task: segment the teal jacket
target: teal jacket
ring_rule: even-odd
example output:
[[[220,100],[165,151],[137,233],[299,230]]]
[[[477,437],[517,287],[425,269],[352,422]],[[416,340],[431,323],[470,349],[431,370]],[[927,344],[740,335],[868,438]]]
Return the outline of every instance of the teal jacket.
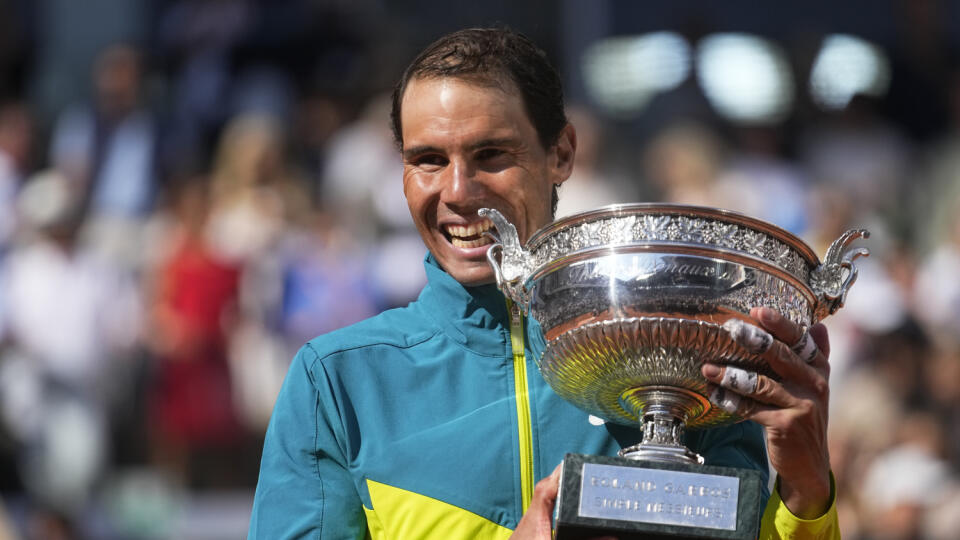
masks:
[[[512,354],[510,318],[504,296],[493,286],[465,287],[443,271],[429,255],[425,264],[428,282],[417,301],[310,341],[296,355],[279,396],[266,436],[249,537],[258,539],[307,538],[507,538],[523,514],[535,481],[549,474],[568,452],[609,455],[640,440],[637,427],[589,423],[587,414],[559,398],[540,376],[535,362],[545,345],[532,319],[525,322],[524,355]],[[687,445],[704,456],[709,464],[757,469],[767,480],[767,463],[761,428],[748,422],[688,434]]]

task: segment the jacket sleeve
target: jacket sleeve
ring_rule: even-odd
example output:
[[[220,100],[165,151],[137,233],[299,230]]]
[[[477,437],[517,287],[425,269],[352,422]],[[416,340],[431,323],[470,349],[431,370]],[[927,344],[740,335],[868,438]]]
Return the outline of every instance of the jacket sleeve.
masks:
[[[779,480],[768,502],[761,521],[759,540],[784,540],[801,538],[815,540],[840,540],[841,537],[836,506],[836,495],[835,480],[831,471],[831,503],[827,512],[821,517],[809,520],[798,518],[790,512],[779,496]]]
[[[343,447],[343,429],[327,377],[314,350],[308,344],[295,357],[280,392],[267,430],[248,537],[252,539],[286,539],[290,538],[331,539],[354,539],[365,537],[366,525],[361,500],[349,473]]]

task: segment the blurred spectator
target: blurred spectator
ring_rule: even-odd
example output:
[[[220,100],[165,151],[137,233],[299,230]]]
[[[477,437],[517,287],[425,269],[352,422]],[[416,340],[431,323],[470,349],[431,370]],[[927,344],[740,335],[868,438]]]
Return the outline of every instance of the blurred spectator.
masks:
[[[581,107],[568,107],[567,116],[576,129],[577,143],[576,165],[573,174],[560,187],[556,217],[561,217],[582,211],[591,210],[605,205],[617,203],[636,202],[625,194],[629,192],[625,180],[609,176],[609,171],[604,169],[601,159],[605,154],[600,122],[589,110]]]
[[[393,227],[410,228],[414,227],[402,193],[402,163],[392,138],[388,123],[390,102],[388,95],[381,95],[371,101],[359,119],[341,128],[330,141],[327,150],[327,158],[321,183],[322,187],[321,200],[325,206],[340,209],[339,216],[350,221],[343,223],[361,242],[375,239],[387,229]]]
[[[205,0],[178,0],[164,5],[159,15],[157,29],[158,50],[166,60],[171,83],[169,142],[166,146],[165,164],[171,170],[178,171],[197,167],[204,159],[215,131],[226,119],[230,84],[232,80],[231,56],[254,22],[252,2],[245,0],[209,1]]]
[[[315,218],[314,228],[301,235],[289,246],[285,271],[283,313],[285,333],[289,336],[291,345],[298,345],[316,336],[364,319],[378,312],[382,307],[370,275],[373,269],[370,253],[357,244],[346,229],[337,222],[336,214],[319,213]]]
[[[889,230],[897,227],[904,218],[902,198],[909,194],[908,173],[913,151],[909,142],[896,127],[878,115],[875,102],[863,96],[855,96],[849,105],[835,117],[814,125],[804,136],[801,150],[803,163],[812,181],[843,192],[853,204],[849,209],[851,221],[870,228],[875,237],[884,237]]]
[[[230,376],[226,357],[229,329],[236,317],[237,292],[240,271],[238,266],[225,260],[212,249],[205,235],[210,203],[207,184],[201,179],[177,185],[172,194],[168,227],[161,241],[161,256],[151,272],[149,309],[150,319],[149,345],[156,359],[149,400],[149,419],[154,463],[167,470],[182,483],[195,487],[221,482],[232,465],[227,459],[212,459],[211,451],[225,452],[241,439],[241,431],[234,410]]]
[[[290,229],[276,249],[266,256],[278,266],[260,267],[260,273],[254,277],[249,276],[258,266],[247,266],[244,270],[244,288],[262,287],[277,288],[279,296],[267,303],[244,302],[240,318],[230,337],[229,358],[234,391],[239,412],[247,427],[259,433],[265,430],[278,392],[288,369],[290,360],[303,343],[322,333],[359,321],[381,310],[380,299],[371,276],[372,262],[369,248],[355,244],[353,239],[329,214],[317,213],[300,226]]]
[[[890,370],[920,368],[898,354],[902,352],[911,359],[921,358],[929,352],[925,336],[910,312],[907,298],[901,286],[893,280],[887,266],[879,259],[872,256],[868,259],[858,259],[857,264],[859,275],[855,286],[851,290],[844,307],[825,321],[831,331],[831,382],[842,388],[848,382],[848,376],[855,370],[867,368],[873,371],[882,369],[879,365],[889,363]],[[825,253],[825,248],[818,253]]]
[[[304,181],[292,174],[285,158],[282,135],[279,123],[271,117],[258,114],[244,114],[232,119],[224,129],[216,154],[212,175],[210,220],[207,226],[212,247],[224,257],[239,263],[257,262],[258,258],[276,246],[287,225],[302,219],[310,209],[309,196]]]
[[[718,206],[741,212],[773,223],[793,233],[801,236],[806,232],[809,222],[806,191],[809,183],[801,168],[781,157],[782,134],[780,126],[749,126],[739,128],[737,150],[727,162],[719,174],[716,187]]]
[[[952,201],[954,211],[950,213],[951,219],[939,245],[921,262],[918,272],[914,291],[918,314],[937,337],[956,342],[960,333],[960,282],[957,278],[960,273],[960,196]]]
[[[910,540],[927,537],[927,512],[943,503],[956,488],[956,478],[942,455],[942,435],[936,418],[924,413],[915,413],[905,419],[898,429],[900,441],[898,445],[885,451],[874,459],[867,471],[861,489],[865,512],[863,524],[867,537],[879,540]]]
[[[223,131],[216,153],[212,182],[210,218],[204,233],[214,254],[239,268],[238,298],[235,324],[227,338],[231,382],[240,419],[250,428],[259,431],[264,429],[291,355],[280,331],[280,320],[283,300],[285,243],[288,236],[302,229],[311,212],[311,201],[306,183],[289,166],[280,124],[274,117],[258,113],[245,113],[232,118]]]
[[[666,128],[653,139],[644,152],[644,172],[646,179],[659,193],[659,200],[666,202],[710,206],[717,206],[716,179],[721,162],[723,150],[719,140],[713,132],[701,124],[687,123],[680,123]]]
[[[123,217],[141,216],[150,210],[155,190],[154,159],[156,140],[154,122],[150,114],[141,103],[142,69],[140,53],[129,45],[114,45],[102,52],[96,60],[93,73],[94,99],[92,104],[68,109],[58,120],[51,141],[51,161],[55,167],[83,189],[85,210],[95,217],[100,215]]]
[[[70,0],[45,0],[41,2],[15,0],[4,2],[13,5],[19,16],[15,23],[28,38],[26,45],[35,59],[27,69],[27,85],[37,112],[45,127],[49,127],[48,122],[67,107],[81,101],[90,95],[90,89],[84,84],[94,59],[107,47],[118,42],[143,43],[150,23],[151,3],[141,0],[90,0],[81,4]]]
[[[51,164],[71,180],[82,195],[83,210],[89,222],[90,243],[98,249],[132,266],[138,264],[140,223],[152,208],[157,186],[155,174],[155,155],[158,142],[154,118],[141,102],[143,69],[140,52],[128,45],[119,44],[108,47],[98,56],[93,69],[94,96],[91,104],[73,106],[60,115],[54,128],[50,149]]]
[[[918,220],[917,242],[922,258],[919,265],[913,291],[918,316],[926,323],[937,338],[952,343],[960,342],[957,337],[960,326],[960,283],[956,278],[960,269],[960,92],[960,68],[954,70],[949,91],[950,119],[951,130],[944,139],[935,146],[928,157],[929,178],[916,198],[915,211],[923,213],[924,219]]]
[[[920,383],[927,401],[927,407],[938,415],[944,435],[944,453],[956,471],[960,472],[960,342],[938,344],[925,362],[923,377]]]
[[[387,122],[390,104],[388,95],[381,95],[373,99],[359,119],[343,127],[329,142],[323,178],[321,199],[324,207],[336,209],[335,216],[340,226],[357,240],[374,246],[373,271],[371,278],[383,297],[385,307],[401,305],[416,297],[425,282],[422,261],[425,249],[415,229],[403,194],[402,175],[402,163]]]
[[[17,212],[15,206],[17,193],[28,171],[33,143],[33,121],[25,103],[14,101],[0,103],[0,258],[15,233]]]
[[[311,91],[297,103],[292,129],[295,158],[297,165],[307,177],[313,179],[311,183],[311,199],[319,202],[321,188],[320,183],[326,158],[325,154],[328,143],[348,119],[348,108],[342,101],[319,92]]]
[[[3,401],[2,418],[23,449],[21,473],[28,490],[41,502],[73,517],[89,503],[92,491],[107,462],[107,430],[109,397],[115,393],[112,384],[123,384],[115,377],[115,363],[124,358],[139,337],[140,306],[131,275],[97,257],[77,241],[81,220],[80,199],[70,182],[56,171],[40,173],[28,181],[18,197],[18,210],[28,235],[9,254],[2,288],[8,304],[0,329],[5,329],[7,345],[0,366],[0,395]]]
[[[914,241],[921,254],[928,254],[941,244],[950,243],[954,232],[957,206],[960,199],[960,63],[953,69],[947,88],[949,129],[942,139],[929,146],[922,166],[925,174],[919,178],[913,187],[914,193],[911,209],[914,215],[924,217],[917,222]]]

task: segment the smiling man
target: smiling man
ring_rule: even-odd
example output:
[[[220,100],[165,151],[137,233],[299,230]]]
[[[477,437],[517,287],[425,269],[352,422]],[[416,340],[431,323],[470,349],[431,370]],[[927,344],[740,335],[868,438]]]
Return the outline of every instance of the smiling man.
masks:
[[[403,186],[411,213],[429,252],[425,262],[428,283],[415,303],[310,341],[296,356],[284,383],[267,433],[250,530],[250,538],[550,538],[550,519],[557,492],[556,466],[567,452],[610,455],[640,439],[637,429],[590,422],[587,415],[558,397],[541,378],[535,364],[544,345],[536,326],[498,292],[485,255],[490,243],[483,233],[493,225],[476,214],[481,207],[495,208],[516,225],[521,241],[552,220],[558,188],[571,174],[576,148],[576,132],[565,118],[560,80],[541,50],[520,34],[504,29],[469,29],[444,36],[421,53],[406,70],[394,93],[392,122],[404,165]],[[753,468],[767,475],[767,451],[781,479],[765,511],[762,536],[829,537],[837,531],[826,446],[826,355],[815,348],[814,366],[796,366],[797,377],[777,382],[764,378],[738,400],[742,413],[768,426],[767,449],[760,425],[753,421],[689,434],[685,443],[712,465]],[[772,312],[756,311],[758,326],[743,339],[768,338],[770,363],[798,363],[796,356],[784,343],[799,343],[802,331]],[[726,384],[725,367],[707,365],[703,374],[719,384]],[[821,328],[811,331],[820,350],[827,351],[826,335]]]

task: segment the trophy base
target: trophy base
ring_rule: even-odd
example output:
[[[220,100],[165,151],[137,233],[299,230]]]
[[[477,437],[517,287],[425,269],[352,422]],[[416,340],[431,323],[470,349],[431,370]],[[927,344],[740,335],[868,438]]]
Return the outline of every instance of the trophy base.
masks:
[[[555,540],[584,540],[600,536],[615,536],[621,540],[641,539],[670,540],[716,538],[721,539],[753,540],[757,538],[762,499],[761,475],[758,471],[734,468],[641,461],[614,457],[567,454],[564,460],[555,516]]]

